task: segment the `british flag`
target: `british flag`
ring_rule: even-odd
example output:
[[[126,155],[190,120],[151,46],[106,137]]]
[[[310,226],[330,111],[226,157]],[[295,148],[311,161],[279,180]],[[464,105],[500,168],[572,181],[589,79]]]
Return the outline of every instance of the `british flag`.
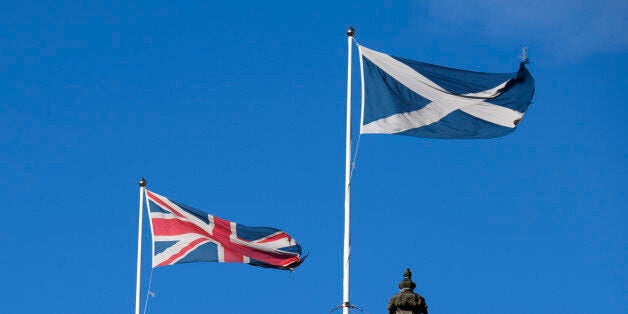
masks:
[[[250,227],[225,220],[177,202],[147,190],[147,196],[153,242],[153,267],[163,266],[193,262],[224,262],[245,263],[256,266],[292,270],[303,262],[301,255],[302,251],[300,245],[291,237],[283,231],[267,227]]]

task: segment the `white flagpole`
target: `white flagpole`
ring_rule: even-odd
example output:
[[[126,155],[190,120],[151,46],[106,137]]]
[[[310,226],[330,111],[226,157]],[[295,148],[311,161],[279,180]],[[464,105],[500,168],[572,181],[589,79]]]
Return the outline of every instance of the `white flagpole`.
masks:
[[[137,257],[136,287],[135,304],[135,314],[140,314],[140,299],[141,277],[141,260],[142,238],[142,233],[143,211],[144,195],[147,182],[143,177],[139,182],[140,189],[139,206],[138,236]]]
[[[342,305],[343,309],[343,314],[348,314],[351,306],[349,299],[350,275],[350,204],[351,156],[351,108],[352,58],[352,41],[355,31],[352,27],[349,27],[346,32],[348,39],[348,61],[347,84],[346,134],[346,142],[345,197],[345,210],[344,233],[343,281],[343,301]]]

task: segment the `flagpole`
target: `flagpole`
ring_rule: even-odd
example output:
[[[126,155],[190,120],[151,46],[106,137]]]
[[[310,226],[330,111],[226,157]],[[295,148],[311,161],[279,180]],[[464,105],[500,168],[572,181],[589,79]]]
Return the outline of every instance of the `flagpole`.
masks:
[[[351,102],[352,64],[352,41],[355,31],[351,26],[346,30],[348,47],[348,61],[347,84],[347,98],[346,121],[346,132],[345,187],[345,208],[344,235],[343,270],[343,301],[342,306],[343,310],[343,314],[348,314],[351,306],[349,299],[350,277],[350,199],[351,195],[350,191],[351,169]]]
[[[140,189],[139,198],[139,211],[138,234],[137,259],[136,285],[135,304],[135,314],[140,314],[140,299],[141,277],[141,259],[142,237],[143,208],[145,188],[148,182],[143,178],[139,182]]]

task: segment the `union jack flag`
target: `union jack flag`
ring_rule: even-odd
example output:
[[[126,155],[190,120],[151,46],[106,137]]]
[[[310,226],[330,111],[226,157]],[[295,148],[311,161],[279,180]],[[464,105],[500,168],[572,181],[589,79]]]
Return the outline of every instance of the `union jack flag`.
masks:
[[[147,190],[147,196],[153,242],[153,267],[165,266],[183,263],[196,262],[223,262],[246,263],[251,265],[271,268],[292,270],[303,262],[301,246],[291,237],[283,231],[267,227],[250,227],[225,220],[177,202]]]

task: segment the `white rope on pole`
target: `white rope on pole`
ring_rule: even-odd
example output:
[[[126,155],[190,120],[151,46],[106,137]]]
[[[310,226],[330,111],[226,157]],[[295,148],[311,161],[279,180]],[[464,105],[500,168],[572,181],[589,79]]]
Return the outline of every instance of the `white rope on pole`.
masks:
[[[357,166],[356,161],[357,163],[357,157],[359,149],[361,134],[359,134],[357,139],[356,142],[355,150],[353,156],[353,160],[351,166],[350,180],[352,179],[353,173],[355,170],[355,169]]]
[[[146,314],[148,306],[149,295],[150,296],[154,297],[154,295],[150,289],[151,289],[152,280],[154,268],[151,267],[151,271],[150,273],[148,286],[147,291],[145,298],[145,301],[143,314]]]
[[[358,48],[358,54],[360,66],[361,91],[361,99],[360,122],[360,131],[356,143],[353,161],[351,173],[351,179],[356,166],[357,158],[359,150],[361,136],[362,134],[361,130],[364,120],[364,103],[365,99],[364,76],[363,60],[362,56],[361,47],[355,38],[351,37],[355,43]]]

